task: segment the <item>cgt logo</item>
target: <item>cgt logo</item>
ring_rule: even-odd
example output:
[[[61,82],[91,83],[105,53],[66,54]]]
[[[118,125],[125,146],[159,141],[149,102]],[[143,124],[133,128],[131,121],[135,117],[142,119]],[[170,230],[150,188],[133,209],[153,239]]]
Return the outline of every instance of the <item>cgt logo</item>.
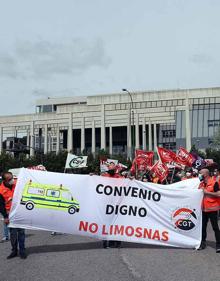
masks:
[[[196,225],[197,219],[197,217],[195,213],[196,210],[194,208],[193,210],[189,208],[179,208],[173,212],[172,216],[172,220],[175,227],[181,230],[186,231],[192,230]]]
[[[85,162],[83,158],[84,157],[79,156],[79,157],[74,158],[69,162],[69,166],[73,168],[75,168],[77,166],[81,165]]]

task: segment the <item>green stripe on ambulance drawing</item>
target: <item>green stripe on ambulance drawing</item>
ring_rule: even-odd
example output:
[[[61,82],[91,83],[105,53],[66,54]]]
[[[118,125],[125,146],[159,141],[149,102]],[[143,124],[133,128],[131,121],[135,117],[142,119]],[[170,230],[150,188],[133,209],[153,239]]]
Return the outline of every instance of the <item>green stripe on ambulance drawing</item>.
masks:
[[[52,200],[44,198],[35,197],[31,196],[22,196],[22,198],[27,198],[25,199],[32,200],[30,199],[35,200],[39,200],[51,202],[58,203],[60,203],[74,205],[79,206],[79,203],[62,201],[58,200]]]

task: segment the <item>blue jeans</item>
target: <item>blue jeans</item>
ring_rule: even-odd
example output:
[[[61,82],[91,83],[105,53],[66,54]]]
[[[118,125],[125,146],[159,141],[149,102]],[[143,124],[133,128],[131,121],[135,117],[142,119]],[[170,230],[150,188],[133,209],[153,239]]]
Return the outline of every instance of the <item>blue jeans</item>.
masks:
[[[3,222],[3,232],[4,238],[10,239],[9,238],[9,230],[8,225]]]
[[[19,250],[20,254],[24,253],[25,251],[25,231],[24,229],[16,228],[10,228],[10,237],[12,249],[12,252],[17,253],[18,249],[18,245],[19,246]]]

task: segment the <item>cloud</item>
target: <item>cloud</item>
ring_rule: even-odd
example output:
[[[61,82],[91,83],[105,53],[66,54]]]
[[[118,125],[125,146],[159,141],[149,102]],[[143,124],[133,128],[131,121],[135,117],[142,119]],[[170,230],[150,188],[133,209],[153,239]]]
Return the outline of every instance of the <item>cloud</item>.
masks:
[[[0,76],[12,78],[21,78],[25,79],[29,78],[36,79],[49,79],[57,75],[64,75],[69,74],[78,75],[93,67],[97,67],[106,68],[111,62],[105,51],[104,43],[101,39],[97,39],[90,42],[80,39],[75,39],[70,42],[56,43],[48,41],[43,41],[31,42],[25,41],[17,43],[12,53],[0,53]]]
[[[16,78],[18,74],[17,71],[17,66],[16,61],[13,57],[9,55],[5,56],[2,54],[0,54],[0,76],[14,78]]]
[[[198,65],[205,65],[213,63],[213,59],[210,55],[203,53],[200,53],[192,55],[189,59],[190,61],[191,62]]]

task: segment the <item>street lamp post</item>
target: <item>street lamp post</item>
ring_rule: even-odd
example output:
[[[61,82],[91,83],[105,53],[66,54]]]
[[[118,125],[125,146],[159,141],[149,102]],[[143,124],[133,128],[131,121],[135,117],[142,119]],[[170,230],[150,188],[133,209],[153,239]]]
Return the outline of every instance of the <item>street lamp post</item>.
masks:
[[[130,91],[129,91],[125,88],[123,88],[122,91],[127,92],[130,98],[131,102],[131,117],[130,115],[131,120],[130,124],[131,128],[131,157],[133,160],[134,154],[134,141],[135,137],[134,132],[135,134],[134,127],[134,105],[132,95]]]

